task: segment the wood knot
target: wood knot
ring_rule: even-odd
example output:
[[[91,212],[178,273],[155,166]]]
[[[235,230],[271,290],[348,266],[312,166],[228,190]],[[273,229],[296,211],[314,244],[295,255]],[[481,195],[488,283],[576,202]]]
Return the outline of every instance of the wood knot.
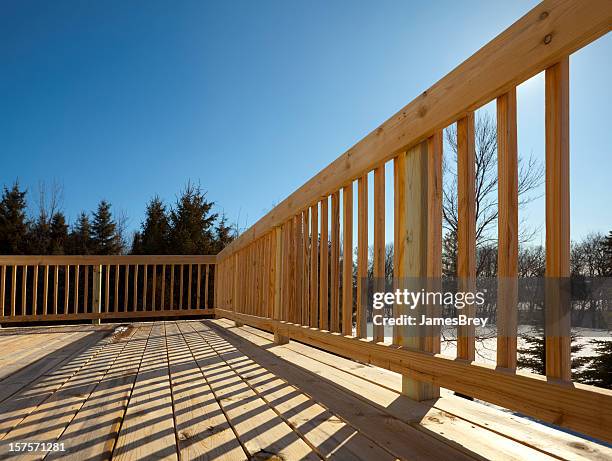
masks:
[[[427,111],[427,110],[426,106],[420,106],[418,110],[418,116],[420,117],[424,117],[426,115]]]
[[[547,45],[552,42],[552,34],[550,33],[544,37],[543,42],[546,46]]]
[[[539,19],[542,20],[546,19],[549,15],[550,14],[546,11],[545,11],[540,14]]]
[[[284,458],[277,454],[273,452],[263,449],[258,452],[254,453],[254,454],[250,459],[253,461],[284,461]]]
[[[376,135],[381,135],[383,133],[384,129],[382,127],[378,127],[375,132]]]

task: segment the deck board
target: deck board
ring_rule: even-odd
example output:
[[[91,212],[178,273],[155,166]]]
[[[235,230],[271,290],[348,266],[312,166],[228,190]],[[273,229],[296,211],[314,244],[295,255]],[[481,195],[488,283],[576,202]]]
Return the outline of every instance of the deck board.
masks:
[[[546,459],[597,460],[612,459],[612,449],[476,402],[466,401],[444,392],[439,400],[417,403],[400,395],[401,383],[396,373],[360,364],[296,342],[275,346],[272,334],[249,327],[238,327],[223,319],[211,321],[166,321],[130,324],[130,328],[112,332],[113,326],[58,327],[51,329],[15,329],[0,333],[0,346],[11,354],[0,361],[5,367],[0,375],[0,459],[136,460],[140,459],[207,460],[320,459],[351,460],[434,459],[438,460],[503,459]],[[9,453],[9,442],[62,442],[66,452]]]

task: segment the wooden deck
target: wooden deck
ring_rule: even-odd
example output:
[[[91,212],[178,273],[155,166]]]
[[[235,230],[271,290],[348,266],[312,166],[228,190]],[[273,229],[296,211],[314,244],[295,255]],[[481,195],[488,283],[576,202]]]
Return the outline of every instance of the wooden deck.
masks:
[[[0,459],[182,459],[268,459],[409,460],[526,459],[612,459],[612,449],[499,410],[445,393],[439,400],[418,403],[400,395],[401,376],[390,371],[357,363],[296,342],[281,346],[273,345],[271,334],[249,327],[235,327],[228,321],[168,321],[130,324],[124,331],[114,331],[115,325],[0,329]],[[64,444],[65,452],[9,452],[12,442],[50,442]]]

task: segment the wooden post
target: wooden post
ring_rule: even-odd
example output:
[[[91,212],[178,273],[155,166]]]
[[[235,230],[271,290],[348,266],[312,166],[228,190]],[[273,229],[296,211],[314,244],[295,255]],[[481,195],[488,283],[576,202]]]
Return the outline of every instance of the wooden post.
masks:
[[[280,226],[274,229],[275,237],[275,244],[276,248],[275,252],[274,269],[275,280],[274,285],[274,320],[281,320],[281,284],[283,279],[282,276],[282,258],[283,254],[282,235]],[[283,336],[278,330],[274,330],[274,343],[280,345],[288,343],[290,339],[286,336]]]
[[[396,282],[400,289],[406,288],[416,291],[422,288],[431,289],[430,285],[419,285],[430,280],[435,282],[441,276],[441,157],[442,143],[441,132],[437,132],[433,137],[409,150],[397,165],[405,171],[396,170],[395,175],[398,180],[398,190],[405,195],[396,198],[397,202],[395,207],[398,211],[395,234],[397,241]],[[418,350],[434,353],[439,351],[439,337],[430,330],[420,325],[397,329],[394,338],[396,344]],[[402,382],[402,393],[415,400],[420,401],[439,397],[439,387],[404,376]],[[415,315],[415,311],[423,314],[428,306],[419,306],[418,310],[410,312],[398,312]],[[401,306],[402,310],[406,310],[407,306]]]
[[[102,284],[102,265],[94,265],[93,268],[92,302],[93,313],[97,314],[101,314]],[[100,317],[92,319],[92,324],[100,325],[101,321]]]

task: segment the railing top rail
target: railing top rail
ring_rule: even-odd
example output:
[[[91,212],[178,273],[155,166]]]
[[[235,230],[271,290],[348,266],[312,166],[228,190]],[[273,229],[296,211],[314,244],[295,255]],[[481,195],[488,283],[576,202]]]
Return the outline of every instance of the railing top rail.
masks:
[[[0,255],[0,265],[87,265],[142,264],[216,264],[216,255],[59,255],[55,256],[41,255]]]
[[[280,225],[293,215],[367,172],[465,115],[545,69],[564,57],[586,45],[609,31],[612,23],[612,2],[608,0],[545,0],[530,11],[490,42],[339,157],[265,215],[219,254],[219,260],[242,248],[274,227]]]

